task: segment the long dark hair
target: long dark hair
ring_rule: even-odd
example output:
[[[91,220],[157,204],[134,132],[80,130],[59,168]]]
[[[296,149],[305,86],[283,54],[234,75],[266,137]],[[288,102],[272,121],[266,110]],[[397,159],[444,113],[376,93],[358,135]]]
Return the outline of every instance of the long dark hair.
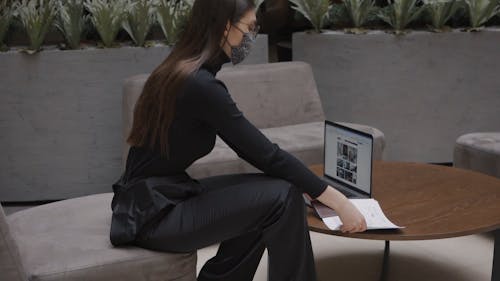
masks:
[[[154,69],[146,81],[141,94],[135,106],[132,129],[126,141],[131,145],[140,146],[146,146],[153,150],[160,149],[160,154],[169,156],[168,132],[174,116],[175,97],[180,86],[189,75],[196,71],[205,63],[211,63],[219,54],[223,50],[220,46],[228,20],[232,25],[239,21],[243,15],[255,6],[254,0],[196,0],[193,5],[190,18],[184,31],[170,53],[162,63]]]

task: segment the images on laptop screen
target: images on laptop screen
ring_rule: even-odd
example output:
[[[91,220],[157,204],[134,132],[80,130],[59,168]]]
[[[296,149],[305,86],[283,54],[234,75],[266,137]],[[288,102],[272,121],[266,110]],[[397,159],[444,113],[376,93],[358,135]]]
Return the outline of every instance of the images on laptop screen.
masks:
[[[372,138],[368,136],[346,129],[332,123],[325,122],[325,176],[347,184],[362,192],[370,194],[372,159]]]

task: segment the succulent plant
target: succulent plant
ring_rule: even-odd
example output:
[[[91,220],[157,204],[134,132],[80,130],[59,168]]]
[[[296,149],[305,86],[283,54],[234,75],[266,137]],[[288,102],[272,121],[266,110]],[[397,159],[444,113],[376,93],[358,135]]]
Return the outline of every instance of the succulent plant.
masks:
[[[350,16],[349,16],[345,6],[343,2],[341,3],[333,3],[330,8],[328,14],[328,22],[324,24],[329,27],[338,26],[350,26],[351,24]]]
[[[188,19],[191,10],[192,4],[188,1],[178,1],[180,2],[165,0],[156,0],[156,13],[158,22],[161,28],[166,39],[167,44],[172,45],[177,41],[178,37],[182,31]]]
[[[9,28],[11,21],[11,20],[14,15],[14,10],[10,4],[9,1],[5,0],[0,0],[0,46],[2,46],[6,34]]]
[[[328,19],[329,13],[328,13],[331,6],[329,0],[288,0],[295,5],[291,7],[301,14],[310,21],[314,28],[316,32],[320,33],[325,23]]]
[[[129,0],[127,15],[125,19],[122,24],[122,26],[127,32],[137,46],[144,46],[146,37],[155,21],[155,9],[154,5],[153,0],[134,0],[135,5],[132,4],[131,0]]]
[[[47,33],[52,26],[58,11],[55,0],[23,0],[19,2],[15,2],[14,6],[17,11],[18,16],[29,38],[30,44],[27,52],[31,53],[39,51]]]
[[[375,4],[374,0],[344,0],[344,4],[347,12],[354,27],[359,28],[363,26],[368,19],[371,12],[374,10]]]
[[[59,0],[58,4],[59,8],[59,15],[55,21],[55,25],[60,31],[63,35],[69,48],[74,49],[80,48],[79,47],[82,33],[84,28],[85,22],[89,17],[84,15],[84,9],[83,0],[67,0],[65,1]]]
[[[396,34],[401,34],[407,25],[418,18],[424,10],[425,7],[421,6],[417,6],[418,0],[388,0],[389,4],[388,9],[383,9],[378,13],[378,17],[390,25],[395,29]]]
[[[435,31],[441,31],[445,28],[445,24],[452,18],[460,7],[459,2],[454,0],[424,0],[426,11],[432,26]]]
[[[500,14],[500,3],[496,0],[465,0],[465,4],[466,4],[469,15],[470,20],[470,24],[472,28],[477,28],[483,25],[493,17],[498,14]]]
[[[127,11],[129,8],[130,2],[123,0],[85,0],[84,5],[91,15],[90,18],[100,37],[105,47],[112,47],[123,22],[127,15]]]

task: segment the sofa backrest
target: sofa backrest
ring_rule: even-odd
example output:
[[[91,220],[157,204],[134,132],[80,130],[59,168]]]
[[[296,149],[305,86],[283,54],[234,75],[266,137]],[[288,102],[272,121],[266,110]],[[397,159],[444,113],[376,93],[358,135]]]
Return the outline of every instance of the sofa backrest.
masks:
[[[217,78],[224,82],[237,105],[249,120],[258,128],[267,128],[311,122],[324,121],[324,114],[317,88],[310,65],[304,62],[293,61],[295,62],[286,62],[246,65],[231,67],[223,67],[217,74]],[[123,146],[122,165],[124,168],[129,147],[125,140],[132,127],[134,106],[140,95],[145,82],[150,73],[133,76],[125,79],[123,89],[122,109],[123,127]]]
[[[224,82],[233,98],[247,118],[258,128],[270,128],[311,122],[324,121],[324,114],[311,67],[306,62],[281,62],[279,63],[257,64],[223,68],[218,72],[217,77]]]
[[[6,216],[3,209],[0,203],[0,272],[1,280],[18,281],[25,281],[27,280],[24,268],[21,261],[19,251],[17,245],[14,240],[10,233],[9,227],[8,225]]]

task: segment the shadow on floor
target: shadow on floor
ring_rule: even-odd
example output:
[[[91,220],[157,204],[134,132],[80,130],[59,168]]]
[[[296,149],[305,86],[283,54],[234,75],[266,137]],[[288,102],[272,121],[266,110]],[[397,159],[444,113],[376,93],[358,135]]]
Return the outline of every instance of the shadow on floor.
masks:
[[[450,264],[446,261],[440,262],[436,262],[423,257],[419,257],[397,253],[391,253],[389,260],[389,264],[388,275],[386,281],[441,281],[445,280],[462,281],[475,281],[474,277],[469,268],[462,268],[455,264]],[[362,281],[379,280],[382,267],[383,255],[383,251],[378,252],[350,254],[343,254],[332,257],[324,257],[316,260],[316,265],[318,276],[318,281]]]

